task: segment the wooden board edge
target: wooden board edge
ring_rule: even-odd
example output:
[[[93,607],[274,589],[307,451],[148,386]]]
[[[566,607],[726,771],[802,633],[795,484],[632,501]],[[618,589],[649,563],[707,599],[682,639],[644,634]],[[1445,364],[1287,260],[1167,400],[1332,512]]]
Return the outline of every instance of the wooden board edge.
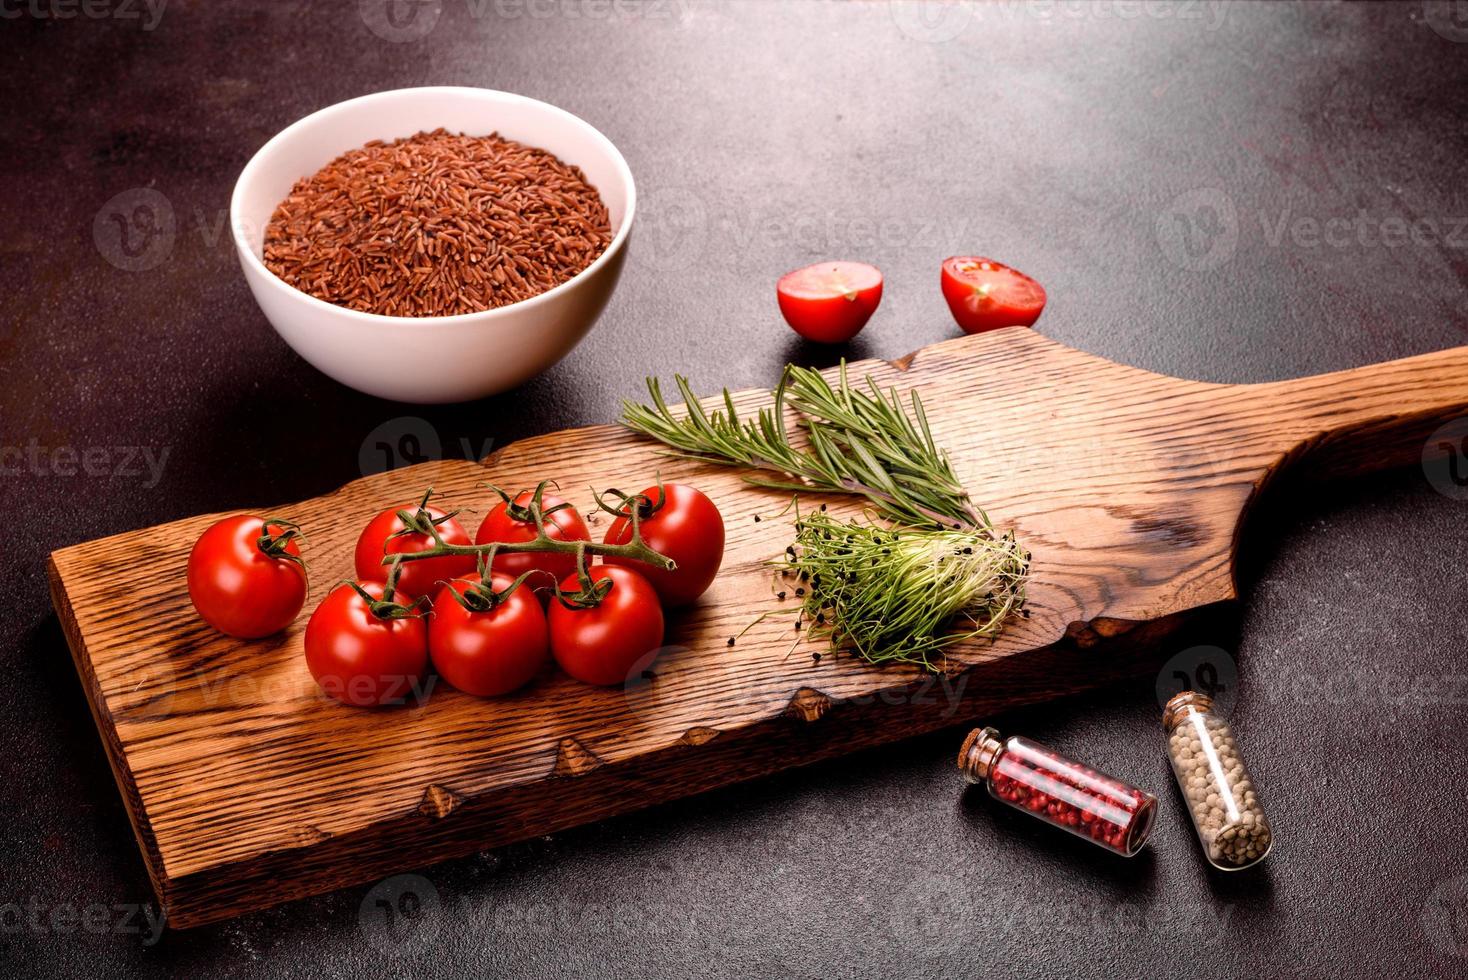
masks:
[[[112,717],[102,695],[84,639],[78,626],[54,552],[47,560],[47,575],[50,595],[93,719],[103,743],[105,753],[141,854],[155,896],[161,909],[166,908],[168,901],[166,869]]]
[[[981,662],[954,675],[934,675],[941,682],[964,685],[951,711],[939,714],[915,696],[897,705],[882,695],[837,701],[814,688],[800,687],[786,711],[733,729],[692,728],[670,746],[606,765],[584,746],[564,747],[560,759],[546,777],[478,797],[463,797],[450,786],[431,786],[415,810],[345,836],[318,835],[299,846],[167,881],[166,918],[172,927],[191,928],[542,836],[882,745],[971,722],[986,714],[1068,697],[1156,672],[1166,653],[1182,642],[1217,642],[1222,622],[1236,625],[1239,601],[1230,599],[1144,623],[1105,619],[1072,625],[1058,642],[1021,656]],[[1055,684],[1082,661],[1088,668],[1085,682]],[[1019,695],[1005,682],[1012,674],[1027,686]],[[573,800],[562,792],[567,779],[579,782]],[[412,854],[405,866],[403,842],[411,842]],[[698,753],[698,767],[687,764],[690,752]],[[524,812],[536,815],[532,823],[517,816]]]

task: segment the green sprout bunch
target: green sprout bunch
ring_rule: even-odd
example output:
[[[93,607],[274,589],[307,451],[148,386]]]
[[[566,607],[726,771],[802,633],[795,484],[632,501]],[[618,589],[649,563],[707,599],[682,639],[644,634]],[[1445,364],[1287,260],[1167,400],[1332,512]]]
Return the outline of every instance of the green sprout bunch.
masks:
[[[996,537],[965,528],[889,525],[866,521],[843,521],[820,511],[795,520],[796,537],[780,567],[801,581],[802,613],[814,635],[828,637],[835,648],[850,649],[871,663],[916,663],[935,671],[943,650],[956,643],[997,637],[1011,613],[1022,609],[1030,558],[1011,535]]]

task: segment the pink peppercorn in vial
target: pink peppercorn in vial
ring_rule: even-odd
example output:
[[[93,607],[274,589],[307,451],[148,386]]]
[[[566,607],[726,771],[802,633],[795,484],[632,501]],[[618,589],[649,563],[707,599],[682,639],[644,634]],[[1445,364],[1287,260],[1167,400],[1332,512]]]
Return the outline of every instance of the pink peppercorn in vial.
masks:
[[[1131,857],[1142,848],[1152,828],[1157,802],[1152,795],[1074,761],[1027,738],[1016,735],[1002,741],[994,728],[971,731],[959,752],[958,765],[968,783],[984,783],[993,797],[1120,855]]]

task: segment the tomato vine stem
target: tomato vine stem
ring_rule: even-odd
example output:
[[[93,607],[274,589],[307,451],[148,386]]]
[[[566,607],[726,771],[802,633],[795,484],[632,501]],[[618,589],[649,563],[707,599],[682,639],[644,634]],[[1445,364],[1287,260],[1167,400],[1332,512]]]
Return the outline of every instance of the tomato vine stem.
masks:
[[[536,526],[536,537],[525,542],[488,542],[470,545],[458,545],[447,542],[434,521],[414,522],[411,531],[428,535],[434,541],[432,546],[420,551],[395,553],[384,557],[382,564],[403,563],[453,555],[480,555],[487,567],[491,565],[498,554],[526,553],[573,554],[576,558],[578,573],[584,589],[592,587],[587,571],[588,556],[615,557],[639,561],[663,570],[672,570],[677,566],[674,561],[649,547],[644,541],[640,530],[642,503],[652,504],[640,495],[629,496],[618,494],[626,506],[626,511],[608,505],[597,495],[598,508],[619,517],[627,517],[631,524],[632,538],[624,544],[608,544],[582,540],[568,541],[552,538],[547,531],[541,499],[549,481],[542,481],[535,490],[531,501],[525,506]]]

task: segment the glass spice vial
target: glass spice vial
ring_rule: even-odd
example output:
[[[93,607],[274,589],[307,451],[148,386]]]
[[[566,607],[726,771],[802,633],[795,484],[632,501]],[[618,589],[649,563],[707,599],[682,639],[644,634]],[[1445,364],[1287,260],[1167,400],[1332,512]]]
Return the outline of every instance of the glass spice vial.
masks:
[[[1228,871],[1243,869],[1265,858],[1273,844],[1273,833],[1260,804],[1255,786],[1243,763],[1229,725],[1214,712],[1212,698],[1195,691],[1184,691],[1169,700],[1164,709],[1163,726],[1167,736],[1167,753],[1207,859],[1214,867]]]
[[[1023,736],[1013,736],[1002,741],[994,728],[972,730],[959,752],[958,765],[969,784],[984,783],[993,797],[1122,856],[1134,856],[1145,843],[1154,823],[1157,801],[1151,794],[1085,766]]]

